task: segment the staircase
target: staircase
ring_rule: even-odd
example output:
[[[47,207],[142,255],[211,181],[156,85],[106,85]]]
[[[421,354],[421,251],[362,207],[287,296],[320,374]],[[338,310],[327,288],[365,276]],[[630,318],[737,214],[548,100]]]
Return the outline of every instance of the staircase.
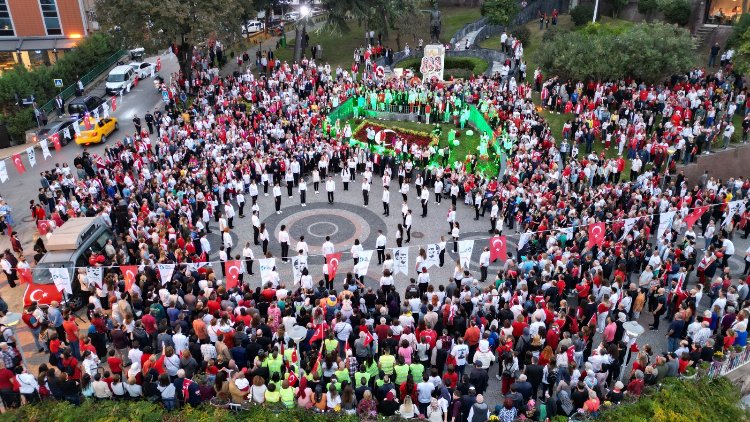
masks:
[[[713,35],[717,28],[717,26],[713,25],[710,26],[704,25],[695,30],[693,35],[693,39],[699,49],[704,46],[705,46],[710,42]]]

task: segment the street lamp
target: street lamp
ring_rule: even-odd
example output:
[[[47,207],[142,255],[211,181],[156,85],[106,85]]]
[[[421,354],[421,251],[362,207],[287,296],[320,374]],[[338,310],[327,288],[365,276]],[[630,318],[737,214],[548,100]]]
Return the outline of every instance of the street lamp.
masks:
[[[630,339],[627,345],[627,349],[625,357],[623,360],[619,379],[622,380],[624,375],[625,369],[630,358],[630,352],[632,345],[636,344],[638,336],[639,336],[645,332],[645,328],[635,321],[628,321],[623,324],[623,328]]]
[[[0,324],[7,326],[11,329],[13,336],[15,341],[16,347],[21,356],[24,367],[28,369],[28,367],[24,353],[22,347],[20,346],[15,327],[21,319],[21,314],[14,312],[7,312],[0,320]]]
[[[310,6],[306,5],[302,5],[300,9],[300,18],[295,28],[296,33],[295,40],[295,50],[294,59],[296,62],[300,62],[306,48],[306,24],[311,12]]]

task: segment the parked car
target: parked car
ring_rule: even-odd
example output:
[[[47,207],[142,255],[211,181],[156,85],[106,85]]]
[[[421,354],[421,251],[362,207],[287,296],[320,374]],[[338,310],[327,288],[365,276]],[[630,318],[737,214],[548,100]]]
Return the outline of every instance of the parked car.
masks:
[[[60,142],[66,146],[75,135],[73,125],[77,120],[74,118],[64,118],[56,120],[50,122],[39,130],[36,135],[34,141],[38,141],[46,139],[56,133],[60,132]],[[66,130],[68,134],[67,138],[65,134]]]
[[[68,105],[68,112],[71,117],[78,117],[82,116],[86,113],[92,113],[95,111],[100,111],[100,107],[105,101],[101,98],[97,96],[83,96],[73,99]]]
[[[105,90],[107,94],[114,93],[130,88],[133,84],[136,77],[134,69],[128,65],[120,65],[111,70],[105,80]]]
[[[79,124],[80,133],[76,134],[75,141],[77,145],[87,145],[95,143],[106,143],[109,135],[110,135],[120,127],[117,119],[112,117],[95,120],[88,130],[85,127],[84,122]]]
[[[133,69],[138,79],[144,79],[150,77],[152,73],[152,69],[155,73],[155,64],[146,62],[132,62],[129,64]]]
[[[244,28],[245,32],[249,34],[251,34],[263,31],[264,27],[263,23],[257,20],[252,20],[247,22]]]
[[[284,20],[289,22],[293,22],[299,20],[300,18],[300,14],[297,12],[290,12],[284,15]]]

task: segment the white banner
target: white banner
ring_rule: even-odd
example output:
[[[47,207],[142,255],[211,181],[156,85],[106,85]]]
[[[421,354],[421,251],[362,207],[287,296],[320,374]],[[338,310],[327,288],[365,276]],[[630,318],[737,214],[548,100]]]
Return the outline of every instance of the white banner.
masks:
[[[43,153],[43,157],[45,160],[50,157],[51,157],[51,154],[49,148],[48,139],[43,139],[45,140],[40,141],[40,146]]]
[[[275,258],[265,258],[263,259],[259,259],[259,263],[261,279],[263,284],[267,283],[267,282],[271,281],[271,274],[275,265]]]
[[[461,267],[468,270],[470,263],[471,259],[474,245],[474,239],[470,240],[460,240],[458,243],[458,249]]]
[[[160,264],[156,264],[159,271],[161,279],[161,284],[164,285],[171,281],[175,268],[175,264]]]
[[[31,167],[34,167],[36,164],[36,159],[34,147],[30,147],[26,149],[26,153]]]
[[[357,276],[363,276],[367,274],[374,250],[365,250],[359,253],[359,257],[357,265],[354,267],[354,271]]]
[[[0,160],[0,182],[5,183],[8,179],[8,173],[7,168],[5,162],[5,160]]]
[[[638,220],[638,218],[626,218],[624,222],[623,234],[622,235],[620,241],[624,240],[628,234],[629,234],[635,225]],[[637,235],[633,237],[635,238],[638,235],[636,234]]]
[[[657,235],[657,239],[660,240],[662,239],[664,234],[667,230],[671,229],[673,220],[675,215],[675,211],[665,212],[660,214],[659,225]]]
[[[425,248],[427,258],[423,261],[423,265],[428,269],[433,266],[439,266],[439,260],[440,248],[439,244],[428,244]]]
[[[430,79],[434,77],[442,81],[444,76],[444,68],[445,46],[441,44],[429,44],[424,47],[424,54],[421,61],[420,71],[423,75],[423,80],[429,81]]]
[[[518,248],[519,251],[530,241],[533,234],[532,232],[526,232],[521,234],[519,239]]]
[[[307,255],[299,255],[291,258],[291,262],[293,273],[294,279],[294,283],[297,284],[300,282],[302,276],[302,272],[307,266]]]
[[[102,287],[103,272],[103,268],[99,267],[86,267],[86,278],[89,286],[96,286],[100,288]]]
[[[79,119],[72,125],[76,134],[76,135],[80,135],[81,129],[80,130],[80,125],[83,124],[83,119]],[[87,119],[87,116],[86,117]]]
[[[731,220],[735,214],[740,214],[744,213],[745,209],[744,201],[740,200],[735,200],[737,201],[732,201],[728,203],[727,214],[723,223],[722,222],[722,227],[726,226]]]
[[[573,227],[570,226],[562,228],[559,228],[558,231],[564,234],[565,234],[566,238],[567,241],[573,240],[574,236],[574,231]],[[521,248],[520,244],[520,240],[519,243],[519,249]],[[525,246],[525,243],[529,241],[527,239],[524,244]]]
[[[201,268],[207,266],[211,267],[211,263],[203,262],[193,263],[191,262],[186,264],[188,271],[193,272],[197,271]]]
[[[68,294],[72,294],[72,290],[70,278],[70,275],[67,268],[49,268],[50,273],[53,281],[58,291],[63,292],[63,291]]]
[[[400,248],[393,248],[394,270],[394,274],[404,273],[404,275],[408,275],[409,262],[408,259],[408,247],[404,247]]]

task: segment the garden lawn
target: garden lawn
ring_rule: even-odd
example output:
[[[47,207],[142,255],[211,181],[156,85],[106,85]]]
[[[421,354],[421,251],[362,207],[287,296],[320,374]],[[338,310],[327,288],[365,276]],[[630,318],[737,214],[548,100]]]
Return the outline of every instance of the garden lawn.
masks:
[[[304,53],[309,57],[310,51],[309,46],[321,44],[322,49],[322,61],[334,66],[340,65],[344,68],[350,68],[353,58],[353,53],[356,48],[365,47],[364,37],[365,27],[359,25],[353,19],[350,23],[350,31],[346,33],[338,33],[325,26],[308,32],[310,37],[308,48]],[[440,40],[447,43],[462,26],[482,18],[478,7],[471,8],[461,7],[441,7],[443,25]],[[423,39],[425,44],[429,44],[429,14],[420,12],[416,17],[412,18],[413,22],[405,29],[400,30],[400,46],[402,50],[406,43],[413,49],[418,45],[418,39]],[[290,37],[286,48],[279,48],[276,52],[276,58],[289,62],[293,62],[295,40]],[[384,45],[397,50],[396,42],[398,30],[390,29],[388,38],[384,38]]]

